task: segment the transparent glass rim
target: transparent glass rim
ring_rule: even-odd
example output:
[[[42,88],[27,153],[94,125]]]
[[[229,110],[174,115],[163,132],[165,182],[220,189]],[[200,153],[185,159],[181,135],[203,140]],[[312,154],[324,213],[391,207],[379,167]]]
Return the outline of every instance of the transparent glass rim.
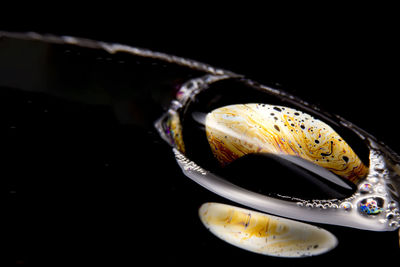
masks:
[[[399,156],[384,144],[379,142],[375,137],[352,123],[339,116],[333,116],[325,112],[321,114],[325,121],[349,129],[365,142],[369,150],[369,172],[367,177],[358,185],[355,193],[344,199],[303,200],[294,198],[280,199],[253,192],[232,183],[200,166],[185,155],[176,145],[166,133],[165,122],[173,115],[179,116],[180,111],[200,93],[204,90],[207,90],[209,85],[215,82],[232,78],[239,79],[252,86],[257,86],[269,94],[282,98],[303,110],[321,113],[320,109],[299,98],[284,91],[265,86],[244,77],[231,77],[227,75],[218,76],[209,74],[202,77],[194,79],[182,85],[181,89],[184,93],[178,98],[172,101],[169,109],[155,124],[162,138],[172,146],[176,159],[184,174],[200,185],[213,192],[234,202],[268,213],[288,218],[311,222],[337,225],[375,231],[393,231],[399,226],[398,217],[393,221],[393,213],[398,213],[397,202],[393,197],[393,190],[387,186],[387,182],[398,175]],[[380,216],[370,216],[360,213],[360,204],[364,199],[385,199],[386,207]],[[367,183],[379,185],[378,191],[367,192],[363,189]],[[385,169],[384,175],[381,169]]]

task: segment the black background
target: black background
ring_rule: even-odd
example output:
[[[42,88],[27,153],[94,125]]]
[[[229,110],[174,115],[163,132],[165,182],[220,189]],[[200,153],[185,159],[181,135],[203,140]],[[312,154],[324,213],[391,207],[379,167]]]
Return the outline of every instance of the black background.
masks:
[[[188,9],[184,12],[158,9],[152,12],[139,8],[127,13],[121,11],[119,15],[111,7],[109,17],[93,12],[85,19],[80,12],[75,18],[54,15],[41,22],[33,20],[22,22],[17,19],[4,23],[3,30],[32,31],[62,35],[68,35],[121,43],[190,58],[242,74],[268,85],[284,88],[312,103],[316,104],[333,113],[341,115],[350,121],[366,129],[390,145],[396,147],[394,127],[390,123],[391,115],[395,114],[397,102],[396,85],[397,64],[399,57],[397,49],[399,42],[396,37],[396,18],[392,16],[389,7],[372,9],[372,7],[347,8],[333,7],[318,12],[299,7],[262,9],[257,6],[243,5],[225,12],[205,6]]]
[[[36,13],[37,17],[30,19],[16,16],[1,25],[3,30],[16,31],[33,31],[90,38],[97,40],[121,43],[190,58],[246,75],[265,84],[279,86],[291,91],[312,103],[319,104],[327,110],[340,115],[368,130],[380,138],[390,142],[391,137],[386,137],[382,133],[394,132],[383,124],[371,122],[371,118],[386,120],[388,114],[393,114],[397,102],[396,93],[396,77],[399,57],[397,49],[399,42],[396,36],[396,18],[391,12],[390,7],[352,6],[308,7],[293,5],[287,7],[271,6],[260,6],[248,4],[232,5],[232,9],[224,10],[216,6],[209,6],[204,3],[191,8],[183,7],[174,9],[174,5],[166,7],[162,5],[155,9],[150,9],[140,5],[136,8],[125,10],[119,7],[109,7],[109,13],[75,11],[71,17],[70,7],[66,6],[66,14],[48,14]]]
[[[89,169],[84,167],[80,176],[99,176],[120,177],[133,172],[148,180],[142,182],[100,179],[98,183],[94,180],[66,186],[70,173],[54,168],[55,178],[62,177],[64,183],[44,184],[32,182],[6,189],[8,200],[22,201],[16,206],[24,208],[20,211],[9,211],[6,216],[13,217],[8,247],[5,257],[7,263],[44,264],[56,265],[67,262],[88,264],[105,262],[135,265],[144,260],[161,264],[179,263],[187,265],[198,263],[233,263],[298,265],[342,264],[346,257],[364,264],[372,263],[369,252],[385,257],[393,254],[396,248],[392,236],[334,227],[341,243],[336,250],[321,257],[292,260],[260,256],[237,249],[218,240],[202,227],[197,217],[197,207],[207,201],[225,201],[201,188],[183,176],[173,159],[170,149],[152,133],[146,133],[134,152],[144,156],[133,169],[125,156],[131,151],[124,151],[123,147],[134,148],[136,140],[129,142],[129,136],[114,138],[121,140],[115,144],[107,142],[102,149],[93,147],[92,154],[78,157],[93,157],[97,153],[114,155],[106,159],[109,165],[115,164],[110,174],[99,168],[95,174],[84,173]],[[155,14],[136,20],[111,21],[101,16],[94,17],[83,23],[66,23],[50,21],[40,24],[32,22],[7,25],[1,30],[22,31],[35,31],[60,35],[69,35],[122,43],[191,58],[243,74],[263,83],[288,90],[308,101],[340,115],[371,133],[394,149],[400,151],[398,139],[398,99],[397,95],[398,85],[398,43],[390,15],[377,18],[368,13],[362,18],[354,16],[357,12],[326,14],[322,11],[316,16],[287,14],[284,9],[278,16],[272,10],[252,16],[246,9],[225,18],[220,14],[214,14],[218,20],[207,20],[207,13],[200,15],[187,12],[162,16]],[[392,245],[378,247],[382,241]],[[73,192],[69,198],[64,198],[69,190]],[[130,14],[133,19],[139,11]],[[158,163],[156,167],[147,160]],[[23,197],[15,196],[23,192]]]

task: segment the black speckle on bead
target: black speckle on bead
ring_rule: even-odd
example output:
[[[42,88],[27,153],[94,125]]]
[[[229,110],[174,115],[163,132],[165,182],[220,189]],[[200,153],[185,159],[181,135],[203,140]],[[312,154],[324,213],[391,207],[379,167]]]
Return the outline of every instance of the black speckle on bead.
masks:
[[[342,158],[347,164],[349,160],[350,159],[346,156],[343,156]]]
[[[280,130],[278,126],[276,125],[274,125],[274,128],[278,131],[280,132]]]
[[[315,140],[315,143],[318,144],[319,144],[319,140]]]
[[[281,112],[282,110],[278,107],[274,107],[274,110]]]
[[[297,112],[295,112],[294,115],[298,116],[301,115]]]

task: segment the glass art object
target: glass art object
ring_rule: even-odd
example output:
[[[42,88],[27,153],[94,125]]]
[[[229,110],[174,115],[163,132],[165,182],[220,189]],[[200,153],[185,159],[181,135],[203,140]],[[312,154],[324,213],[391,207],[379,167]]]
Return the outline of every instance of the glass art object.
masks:
[[[370,134],[342,117],[322,111],[304,100],[285,91],[261,84],[242,75],[193,60],[139,48],[66,36],[43,35],[35,33],[18,33],[0,32],[2,48],[16,53],[0,53],[0,70],[14,74],[0,77],[0,86],[8,89],[21,87],[28,92],[49,90],[53,96],[92,105],[100,104],[114,110],[119,122],[131,122],[147,132],[154,130],[170,147],[163,143],[182,170],[184,175],[206,189],[242,207],[212,202],[207,202],[200,207],[198,214],[203,225],[212,233],[228,243],[245,250],[276,257],[300,257],[320,255],[334,249],[340,241],[331,232],[310,224],[325,224],[371,231],[394,231],[399,228],[400,158],[397,154]],[[96,68],[96,74],[114,70],[112,81],[105,79],[101,85],[93,83],[100,93],[95,94],[84,85],[75,86],[73,77],[81,75],[84,68]],[[40,69],[23,69],[33,63],[18,66],[4,63],[13,61],[14,57],[21,61],[22,51],[28,47],[35,58],[52,59],[42,64],[43,70],[52,73],[45,78],[29,73]],[[121,69],[115,71],[116,65],[92,65],[89,57],[101,57],[92,51],[101,51],[102,62],[118,62]],[[159,104],[161,111],[150,108],[140,99],[149,92],[152,99]],[[122,115],[121,109],[128,109],[127,98],[131,100],[129,108],[136,108],[129,116]],[[133,57],[131,66],[119,57],[123,52]],[[86,79],[92,87],[91,80],[102,79],[101,75],[93,76]],[[106,90],[108,85],[124,89],[120,91]],[[27,79],[12,79],[20,74]],[[145,88],[141,93],[130,88]],[[88,54],[81,55],[79,49],[83,49]],[[74,58],[76,48],[79,59]]]

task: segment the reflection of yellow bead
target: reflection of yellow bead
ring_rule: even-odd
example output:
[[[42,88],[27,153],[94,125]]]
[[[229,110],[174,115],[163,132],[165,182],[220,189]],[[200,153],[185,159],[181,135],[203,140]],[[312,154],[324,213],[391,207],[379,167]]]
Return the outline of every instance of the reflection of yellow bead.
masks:
[[[320,228],[302,223],[236,207],[217,203],[204,203],[199,210],[199,216],[204,225],[214,234],[223,240],[231,244],[250,251],[267,255],[286,257],[297,257],[317,255],[328,251],[335,247],[337,243],[336,238],[330,233]]]
[[[209,143],[215,156],[223,166],[244,155],[252,153],[266,153],[285,154],[297,156],[315,163],[352,182],[356,183],[368,174],[368,169],[345,141],[328,125],[305,113],[287,107],[262,104],[239,104],[219,108],[206,115],[206,132]]]

